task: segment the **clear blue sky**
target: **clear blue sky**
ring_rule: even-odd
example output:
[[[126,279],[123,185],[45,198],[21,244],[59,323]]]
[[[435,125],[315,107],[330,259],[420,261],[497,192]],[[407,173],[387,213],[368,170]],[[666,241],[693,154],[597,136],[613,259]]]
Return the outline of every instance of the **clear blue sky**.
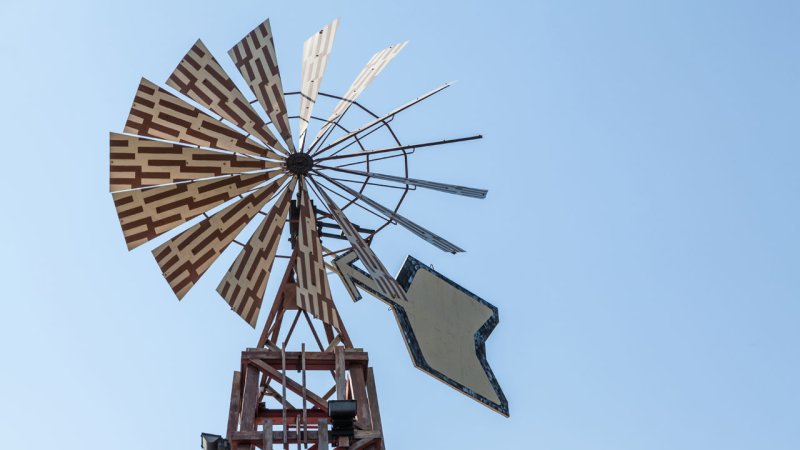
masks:
[[[464,255],[445,255],[401,229],[388,232],[375,246],[392,273],[410,253],[500,307],[500,324],[487,345],[489,358],[511,404],[511,420],[492,413],[412,368],[389,312],[372,298],[353,305],[335,280],[335,294],[354,341],[369,351],[377,376],[389,449],[412,449],[418,437],[430,448],[530,448],[546,450],[800,449],[800,237],[800,144],[800,6],[794,1],[695,1],[371,2],[161,1],[3,2],[0,32],[0,127],[3,136],[2,305],[0,333],[0,435],[8,448],[139,449],[146,440],[161,448],[197,448],[200,431],[224,431],[231,373],[242,349],[258,339],[212,291],[227,264],[218,264],[182,303],[175,300],[147,249],[127,253],[108,191],[108,131],[121,131],[140,76],[162,83],[198,36],[222,59],[227,49],[264,18],[271,17],[287,90],[297,89],[302,40],[336,16],[343,19],[323,90],[340,93],[372,52],[406,38],[412,42],[363,96],[366,103],[383,112],[449,79],[461,82],[395,125],[407,142],[483,132],[485,140],[428,152],[411,169],[418,176],[490,189],[484,202],[416,191],[403,211],[469,250]]]

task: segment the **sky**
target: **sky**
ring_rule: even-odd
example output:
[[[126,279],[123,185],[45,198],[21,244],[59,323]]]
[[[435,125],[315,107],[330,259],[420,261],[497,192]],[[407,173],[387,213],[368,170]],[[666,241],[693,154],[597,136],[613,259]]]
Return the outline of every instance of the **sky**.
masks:
[[[379,235],[373,248],[393,273],[409,253],[500,308],[500,323],[487,343],[487,356],[510,403],[511,418],[503,418],[413,368],[390,312],[372,297],[353,304],[336,279],[330,282],[354,343],[369,352],[378,387],[388,448],[528,448],[550,450],[800,449],[800,276],[799,150],[800,88],[800,4],[790,1],[346,1],[332,2],[216,1],[2,1],[0,97],[4,157],[0,284],[5,287],[0,304],[0,432],[9,449],[55,444],[64,449],[198,448],[200,432],[225,433],[231,376],[243,348],[255,345],[257,334],[228,309],[213,290],[229,263],[217,263],[183,301],[177,302],[147,248],[127,252],[108,189],[108,131],[121,131],[140,76],[162,83],[198,37],[223,61],[226,51],[261,21],[271,19],[286,90],[298,90],[302,41],[337,16],[342,19],[322,91],[341,93],[373,52],[399,41],[411,42],[361,97],[373,110],[385,112],[448,80],[459,83],[396,120],[395,129],[407,143],[482,133],[485,139],[418,153],[411,164],[412,176],[489,189],[483,201],[430,192],[414,191],[400,211],[467,249],[465,254],[447,255],[396,226]]]

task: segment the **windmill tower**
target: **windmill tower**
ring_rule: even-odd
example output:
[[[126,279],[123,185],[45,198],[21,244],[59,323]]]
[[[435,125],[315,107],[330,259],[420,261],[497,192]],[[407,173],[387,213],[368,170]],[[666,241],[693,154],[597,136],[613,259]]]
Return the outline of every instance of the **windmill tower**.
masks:
[[[464,250],[398,213],[409,192],[419,188],[482,199],[487,191],[409,177],[408,159],[418,149],[481,138],[474,136],[403,145],[389,123],[399,114],[450,86],[449,82],[380,116],[358,103],[357,98],[406,45],[402,42],[375,53],[341,97],[319,91],[339,24],[336,19],[311,36],[304,44],[300,92],[284,92],[269,20],[247,34],[228,54],[256,99],[249,101],[200,39],[186,54],[166,83],[175,93],[142,78],[123,133],[110,133],[111,191],[129,250],[159,240],[152,252],[174,294],[181,300],[226,249],[235,245],[241,249],[218,285],[217,292],[244,321],[256,328],[270,278],[280,278],[256,346],[242,352],[241,366],[234,372],[226,436],[202,435],[206,448],[268,449],[278,447],[385,449],[375,378],[366,352],[354,346],[331,294],[329,275],[335,272],[355,302],[366,292],[390,306],[415,366],[495,411],[508,416],[508,404],[486,359],[484,343],[498,322],[497,308],[410,256],[394,278],[370,247],[378,232],[395,223],[446,252],[457,253]],[[369,117],[357,128],[344,128],[342,119],[348,111],[359,109]],[[314,107],[324,99],[337,101],[327,119],[313,116]],[[390,144],[370,147],[368,138],[382,130]],[[299,98],[298,115],[289,116],[286,97]],[[307,380],[327,376],[329,389],[321,391]],[[296,330],[306,326],[312,342],[296,342]],[[350,219],[358,212],[372,220],[372,227]],[[273,276],[273,263],[279,258],[286,261],[285,269]],[[384,190],[396,192],[391,206],[386,206]],[[279,249],[288,233],[288,249],[283,255]]]

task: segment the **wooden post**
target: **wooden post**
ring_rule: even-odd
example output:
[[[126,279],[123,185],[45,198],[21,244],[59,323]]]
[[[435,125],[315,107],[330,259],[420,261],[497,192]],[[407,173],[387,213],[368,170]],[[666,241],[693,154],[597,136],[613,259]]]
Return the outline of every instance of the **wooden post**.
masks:
[[[282,395],[283,399],[282,404],[282,417],[283,439],[283,446],[285,450],[288,450],[289,446],[288,441],[287,411],[286,404],[286,383],[287,381],[285,365],[286,367],[286,360],[285,347],[281,347],[281,361],[282,365],[281,369],[282,377]]]
[[[306,388],[306,366],[305,343],[301,343],[301,359],[302,381],[303,392],[302,407],[303,435],[304,442],[307,442],[307,432],[308,424],[307,419]]]
[[[337,399],[342,400],[346,399],[345,358],[344,351],[344,347],[337,346],[334,350],[335,354],[335,371],[336,391]]]
[[[318,445],[320,450],[328,450],[329,446],[328,441],[328,434],[327,419],[319,419],[318,424]]]
[[[272,433],[273,425],[271,419],[266,419],[263,426],[263,443],[262,450],[271,450],[273,445],[273,437]]]
[[[257,412],[259,391],[259,371],[254,367],[247,365],[245,367],[244,384],[240,427],[241,431],[255,431],[255,421]],[[251,450],[253,445],[248,445],[244,447]]]
[[[380,445],[380,450],[385,450],[384,437],[383,439],[381,416],[377,396],[377,391],[374,378],[373,368],[369,367],[367,371],[367,377],[366,384],[372,422],[372,429],[381,432]]]
[[[232,433],[238,430],[239,422],[239,417],[241,408],[242,398],[241,372],[235,370],[233,377],[231,392],[231,400],[228,419],[226,439],[230,439]]]

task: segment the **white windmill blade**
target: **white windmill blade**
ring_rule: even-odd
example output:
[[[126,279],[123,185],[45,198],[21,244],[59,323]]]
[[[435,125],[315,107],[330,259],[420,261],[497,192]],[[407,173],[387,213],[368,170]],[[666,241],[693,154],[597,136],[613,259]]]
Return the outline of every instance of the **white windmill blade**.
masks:
[[[207,150],[174,143],[121,134],[111,132],[110,137],[110,192],[132,189],[139,189],[154,186],[214,177],[266,170],[279,167],[282,163],[226,152]]]
[[[412,178],[408,178],[378,173],[324,166],[317,166],[321,169],[328,169],[346,173],[384,180],[412,186],[435,190],[447,193],[469,197],[482,199],[486,197],[487,190],[443,183]]]
[[[255,328],[272,268],[276,255],[282,232],[288,216],[296,181],[292,179],[281,197],[277,200],[254,233],[245,245],[218,286],[217,291],[238,315]]]
[[[324,203],[333,218],[341,228],[343,234],[351,244],[355,252],[364,266],[375,281],[378,290],[381,294],[394,301],[408,301],[405,292],[388,272],[382,263],[343,212],[327,194],[321,186],[312,179],[312,183],[318,188],[314,191]]]
[[[386,217],[398,223],[419,237],[444,251],[455,254],[464,251],[463,249],[397,213],[384,206],[363,194],[342,184],[320,172],[314,171],[318,174],[334,185],[343,190],[352,196],[357,198],[378,211]]]
[[[185,295],[242,230],[276,193],[286,177],[282,176],[276,179],[196,224],[154,249],[153,254],[162,271],[163,275],[178,298],[182,299]]]
[[[324,73],[333,44],[339,22],[338,17],[304,42],[303,54],[301,90],[300,98],[298,148],[303,151],[307,129],[320,88]]]
[[[266,112],[291,152],[296,152],[292,136],[281,77],[269,19],[267,19],[246,36],[228,52],[234,63],[256,97],[259,103]]]
[[[269,129],[264,121],[253,108],[200,39],[199,38],[181,61],[169,78],[167,84],[198,103],[231,122],[243,130],[253,135],[272,148],[286,155],[286,150]]]
[[[448,82],[425,94],[416,98],[413,100],[406,103],[384,115],[375,119],[348,133],[336,139],[331,143],[313,152],[311,156],[315,156],[370,129],[376,125],[389,120],[399,113],[430,97],[454,84],[454,82]]]
[[[221,121],[214,118],[148,80],[142,78],[132,105],[125,127],[123,131],[127,133],[192,144],[200,146],[275,159],[281,159],[280,155],[236,131]]]
[[[351,105],[399,52],[407,45],[408,40],[391,46],[376,53],[372,57],[355,79],[350,87],[336,106],[326,122],[317,134],[315,138],[309,147],[309,152],[313,150],[315,146],[334,124],[338,122]]]

